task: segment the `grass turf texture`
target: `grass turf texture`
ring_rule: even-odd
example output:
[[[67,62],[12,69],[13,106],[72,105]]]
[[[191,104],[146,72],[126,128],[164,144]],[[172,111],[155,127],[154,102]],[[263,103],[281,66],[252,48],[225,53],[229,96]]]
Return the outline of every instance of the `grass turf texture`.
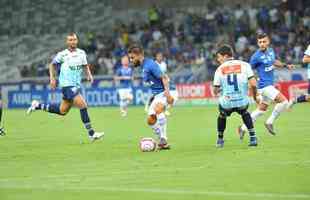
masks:
[[[278,135],[274,137],[269,135],[262,124],[269,114],[256,121],[256,128],[260,145],[256,148],[248,148],[248,136],[241,143],[235,132],[240,120],[237,114],[229,118],[225,135],[225,147],[221,149],[215,149],[216,135],[216,125],[217,107],[178,107],[171,111],[172,115],[168,119],[168,135],[173,149],[168,151],[145,153],[140,152],[138,146],[140,138],[153,136],[151,130],[145,125],[145,114],[142,107],[130,108],[128,118],[121,118],[117,108],[90,108],[89,112],[94,126],[97,130],[104,130],[106,134],[105,139],[90,144],[81,122],[78,110],[74,108],[66,117],[60,117],[42,112],[33,113],[31,117],[26,116],[24,110],[10,110],[5,113],[7,136],[0,138],[0,200],[21,199],[25,200],[46,199],[104,199],[110,200],[123,199],[170,199],[184,200],[197,199],[235,200],[250,199],[310,199],[310,128],[309,123],[310,109],[309,104],[301,104],[296,106],[292,112],[286,112],[276,121],[275,126]],[[79,144],[82,136],[84,144]]]

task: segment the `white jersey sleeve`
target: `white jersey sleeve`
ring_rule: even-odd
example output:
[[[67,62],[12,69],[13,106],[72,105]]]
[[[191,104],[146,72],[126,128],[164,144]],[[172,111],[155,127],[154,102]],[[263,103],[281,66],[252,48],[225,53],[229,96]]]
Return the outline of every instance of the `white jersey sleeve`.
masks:
[[[220,81],[221,83],[220,79],[221,77],[220,76],[220,72],[219,68],[218,68],[215,73],[213,82],[213,86],[219,86],[221,85]]]
[[[87,56],[84,50],[80,50],[81,52],[81,61],[82,65],[87,65],[88,64],[87,60]]]
[[[309,44],[305,52],[304,53],[305,55],[310,56],[310,46]]]
[[[59,64],[63,63],[63,57],[62,52],[58,52],[54,58],[53,59],[52,63],[55,64]]]
[[[246,69],[246,75],[249,80],[251,77],[254,77],[254,73],[252,69],[250,64],[246,63],[245,65]]]

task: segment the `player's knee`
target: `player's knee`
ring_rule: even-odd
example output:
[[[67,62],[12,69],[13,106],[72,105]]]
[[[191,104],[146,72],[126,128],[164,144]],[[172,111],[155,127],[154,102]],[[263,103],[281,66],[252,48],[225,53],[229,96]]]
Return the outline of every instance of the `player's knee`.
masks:
[[[226,117],[226,114],[222,113],[220,113],[218,117],[221,119],[226,119],[227,115]]]
[[[167,98],[167,103],[171,105],[174,103],[174,99],[171,95],[171,97]]]
[[[163,112],[164,112],[165,106],[163,104],[159,103],[157,105],[156,103],[155,109],[154,109],[156,114],[158,115],[159,114]]]
[[[246,110],[247,111],[243,111],[239,113],[242,117],[250,117],[251,119],[251,114]]]
[[[84,109],[88,107],[87,103],[84,101],[82,101],[80,102],[78,107],[80,108],[78,109]]]
[[[151,126],[155,124],[157,119],[156,116],[157,115],[150,115],[147,119],[148,126],[149,125]]]
[[[287,98],[282,94],[280,92],[276,98],[275,97],[275,102],[278,103],[288,102]]]
[[[67,107],[66,109],[60,108],[60,110],[59,114],[65,116],[69,111],[69,110]]]
[[[60,110],[60,114],[59,112],[60,115],[64,116],[69,112],[67,111]]]
[[[262,112],[266,112],[268,108],[268,105],[264,104],[260,104],[259,108],[258,109]]]
[[[133,95],[128,95],[127,99],[130,101],[134,100],[133,99]]]

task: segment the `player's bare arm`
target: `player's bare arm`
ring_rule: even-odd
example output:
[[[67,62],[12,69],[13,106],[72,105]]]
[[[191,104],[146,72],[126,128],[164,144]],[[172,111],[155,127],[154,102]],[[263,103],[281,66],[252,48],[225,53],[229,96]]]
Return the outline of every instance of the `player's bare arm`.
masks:
[[[275,60],[274,64],[273,65],[280,68],[286,68],[290,69],[290,70],[294,68],[294,65],[290,64],[288,64],[284,63],[279,60]]]
[[[260,103],[258,98],[257,97],[258,95],[257,90],[257,86],[256,79],[257,78],[253,77],[249,79],[249,86],[250,90],[253,95],[253,97],[254,101],[258,104]]]
[[[169,88],[169,78],[165,73],[161,78],[163,83],[164,89],[164,93],[167,98],[168,103],[171,104],[172,104],[174,100],[170,93]]]
[[[49,69],[50,83],[50,87],[53,89],[57,88],[56,87],[56,74],[55,65],[51,63],[49,65]]]
[[[94,80],[90,69],[89,65],[85,65],[85,67],[87,79],[90,83],[93,83]]]
[[[310,56],[308,55],[304,55],[303,59],[302,60],[303,63],[310,63]]]
[[[220,93],[220,86],[213,86],[213,92],[215,96],[218,96]]]

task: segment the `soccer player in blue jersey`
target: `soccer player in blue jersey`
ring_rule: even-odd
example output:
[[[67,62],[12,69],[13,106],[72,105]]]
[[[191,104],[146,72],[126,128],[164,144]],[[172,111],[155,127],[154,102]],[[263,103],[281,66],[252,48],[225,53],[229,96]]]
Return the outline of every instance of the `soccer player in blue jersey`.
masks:
[[[276,133],[273,127],[273,123],[279,116],[282,112],[289,108],[290,104],[285,96],[278,90],[274,86],[274,67],[293,69],[293,65],[288,65],[276,59],[275,52],[270,46],[270,39],[266,33],[257,33],[257,42],[259,49],[251,56],[250,63],[253,69],[255,69],[259,78],[258,83],[258,93],[260,94],[261,100],[258,106],[258,108],[251,113],[252,120],[255,122],[258,117],[263,115],[267,111],[268,107],[271,102],[275,102],[276,104],[272,113],[265,123],[265,127],[266,127],[270,134],[275,135]],[[243,125],[238,128],[238,130],[241,140],[243,137],[244,133],[246,129],[246,125]]]
[[[144,56],[144,52],[141,46],[135,45],[130,47],[128,51],[130,60],[136,68],[141,65],[143,73],[143,80],[151,85],[150,86],[153,96],[149,107],[148,114],[147,122],[149,126],[153,129],[154,133],[159,136],[159,143],[158,145],[160,150],[165,149],[170,149],[170,145],[168,144],[166,131],[167,121],[166,117],[164,113],[167,106],[173,104],[174,100],[170,93],[169,88],[169,79],[167,75],[163,73],[153,59],[147,58]]]
[[[80,111],[81,119],[88,133],[90,140],[93,141],[99,139],[103,137],[104,133],[95,132],[92,127],[91,124],[87,109],[87,104],[80,92],[82,74],[85,69],[87,75],[87,79],[91,82],[93,82],[93,78],[90,70],[87,63],[86,54],[83,50],[77,48],[78,40],[76,33],[69,33],[66,38],[67,49],[60,52],[55,56],[52,62],[49,66],[50,80],[50,85],[52,89],[56,89],[56,72],[55,68],[60,66],[59,84],[61,88],[63,96],[63,99],[60,105],[48,104],[39,103],[37,100],[33,100],[31,105],[27,111],[27,115],[37,110],[42,110],[47,112],[56,114],[61,115],[66,115],[73,105],[81,110]]]
[[[303,59],[302,62],[306,64],[307,64],[308,71],[307,75],[308,73],[308,94],[299,96],[298,98],[294,99],[293,104],[297,103],[310,102],[310,46],[309,44],[305,52],[304,53]]]
[[[118,91],[120,104],[120,108],[121,116],[125,117],[126,115],[127,117],[127,110],[129,103],[133,100],[132,89],[133,70],[129,65],[129,59],[127,55],[122,57],[121,62],[122,66],[116,70],[116,76],[113,78],[117,81],[119,81],[119,87]]]
[[[222,148],[224,145],[224,132],[226,128],[226,120],[233,112],[237,112],[241,116],[244,123],[245,123],[250,135],[250,141],[249,146],[257,146],[257,140],[253,124],[250,113],[247,111],[249,104],[249,99],[248,95],[249,89],[253,95],[254,100],[256,101],[257,88],[256,87],[256,80],[253,72],[249,64],[240,60],[235,60],[233,57],[233,52],[232,48],[228,45],[224,45],[220,47],[216,53],[216,58],[220,65],[215,72],[213,84],[214,88],[214,95],[220,95],[219,100],[219,115],[217,119],[217,123],[218,139],[216,145],[217,147]]]

